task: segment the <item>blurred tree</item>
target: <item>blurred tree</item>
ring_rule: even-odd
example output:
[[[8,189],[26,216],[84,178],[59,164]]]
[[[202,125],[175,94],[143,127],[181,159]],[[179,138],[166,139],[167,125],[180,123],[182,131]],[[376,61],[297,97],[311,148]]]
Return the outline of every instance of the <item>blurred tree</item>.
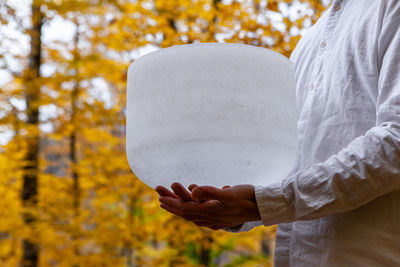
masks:
[[[26,121],[28,133],[26,136],[27,148],[25,159],[23,179],[22,198],[25,207],[36,206],[38,190],[37,186],[38,182],[39,156],[39,114],[40,86],[39,79],[40,75],[41,57],[41,31],[43,23],[43,16],[38,1],[33,1],[32,6],[32,25],[29,32],[30,40],[30,54],[28,60],[28,68],[25,69],[23,78],[26,106],[27,121]],[[35,267],[38,265],[39,251],[39,246],[28,239],[23,239],[23,254],[21,266],[26,267]],[[29,211],[24,214],[24,222],[29,225],[35,222],[36,217]]]

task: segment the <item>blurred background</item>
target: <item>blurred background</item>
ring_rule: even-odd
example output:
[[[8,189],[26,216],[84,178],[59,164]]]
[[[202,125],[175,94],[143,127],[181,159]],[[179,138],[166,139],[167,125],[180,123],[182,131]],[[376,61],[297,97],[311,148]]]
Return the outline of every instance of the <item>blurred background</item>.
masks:
[[[125,112],[127,67],[137,58],[152,51],[173,45],[200,42],[226,42],[241,43],[273,49],[289,57],[299,39],[330,4],[330,0],[86,0],[0,0],[0,266],[76,266],[271,266],[276,227],[258,227],[249,232],[236,234],[199,227],[170,214],[160,208],[157,194],[135,177],[129,168],[125,153]]]

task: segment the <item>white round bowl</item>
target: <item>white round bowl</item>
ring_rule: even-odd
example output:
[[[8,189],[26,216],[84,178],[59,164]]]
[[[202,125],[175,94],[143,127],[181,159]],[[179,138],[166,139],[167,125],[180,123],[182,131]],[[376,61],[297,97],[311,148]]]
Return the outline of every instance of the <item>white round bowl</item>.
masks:
[[[241,184],[266,185],[283,180],[294,165],[297,146],[295,94],[295,82],[292,64],[286,57],[269,49],[240,44],[200,43],[199,44],[179,45],[159,50],[141,57],[130,65],[128,72],[127,113],[127,157],[134,174],[142,181],[154,189],[158,184],[168,187],[174,182],[179,182],[186,186],[193,184],[218,186]]]

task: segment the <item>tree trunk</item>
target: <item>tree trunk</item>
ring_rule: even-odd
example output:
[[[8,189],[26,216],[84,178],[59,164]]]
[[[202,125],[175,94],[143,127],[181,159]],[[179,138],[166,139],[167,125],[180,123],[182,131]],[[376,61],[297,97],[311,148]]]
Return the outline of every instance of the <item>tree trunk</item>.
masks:
[[[77,152],[77,118],[77,105],[80,87],[79,69],[76,65],[75,69],[76,73],[75,85],[71,93],[71,113],[70,122],[73,126],[69,137],[70,145],[69,157],[71,162],[72,175],[73,183],[73,203],[74,215],[76,218],[79,217],[80,211],[80,185],[79,176],[76,167],[78,163]],[[75,21],[76,31],[74,39],[73,64],[78,65],[80,58],[80,54],[78,49],[79,37],[79,25],[76,18]],[[74,250],[75,256],[80,256],[80,249],[78,245],[74,244]],[[80,233],[72,233],[74,242],[80,238]],[[73,267],[78,267],[78,264],[74,264]]]
[[[28,68],[25,72],[24,78],[25,82],[25,90],[27,121],[27,126],[29,130],[27,137],[27,150],[25,158],[23,181],[22,196],[21,196],[24,207],[29,208],[35,208],[37,204],[37,193],[38,195],[37,185],[39,161],[39,108],[40,86],[38,79],[40,76],[41,54],[41,32],[43,21],[43,15],[37,2],[33,0],[32,7],[32,28],[30,31],[30,40],[31,51],[29,57],[29,64]],[[22,260],[21,267],[34,267],[38,266],[39,252],[39,248],[37,244],[27,239],[23,239],[23,245]],[[23,217],[26,225],[30,226],[35,222],[36,218],[31,212],[26,212]]]
[[[70,153],[69,157],[71,162],[73,183],[73,204],[76,216],[80,215],[79,214],[80,204],[80,193],[79,176],[77,171],[76,166],[78,162],[77,155],[77,144],[76,135],[78,130],[76,116],[77,118],[77,105],[80,87],[79,71],[77,67],[75,68],[76,74],[75,85],[71,93],[71,115],[70,122],[73,127],[69,138],[70,140]],[[80,56],[78,48],[79,36],[79,24],[75,21],[76,29],[76,33],[74,39],[74,51],[73,53],[74,57],[73,59],[74,63],[78,63],[80,59]]]

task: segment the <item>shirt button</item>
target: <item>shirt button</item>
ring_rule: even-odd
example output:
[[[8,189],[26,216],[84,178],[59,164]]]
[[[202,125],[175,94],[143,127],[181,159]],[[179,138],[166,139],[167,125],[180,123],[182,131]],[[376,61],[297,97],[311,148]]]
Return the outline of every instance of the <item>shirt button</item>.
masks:
[[[309,87],[310,91],[313,91],[315,87],[315,85],[316,84],[312,83],[310,85],[310,89]]]
[[[341,9],[341,5],[340,4],[336,4],[334,7],[335,12],[336,11],[340,11]]]
[[[321,48],[325,48],[327,44],[325,40],[321,42],[320,46]]]

